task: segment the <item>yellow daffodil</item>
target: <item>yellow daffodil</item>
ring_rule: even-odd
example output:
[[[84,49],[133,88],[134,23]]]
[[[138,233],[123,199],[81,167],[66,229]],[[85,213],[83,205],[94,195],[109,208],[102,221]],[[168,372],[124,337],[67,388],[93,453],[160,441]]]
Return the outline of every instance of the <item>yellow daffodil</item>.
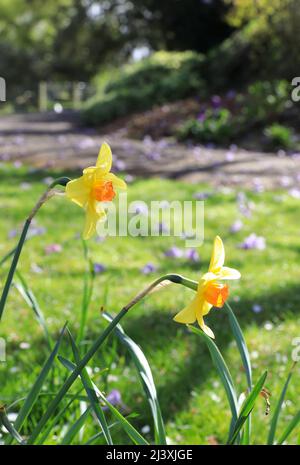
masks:
[[[97,222],[101,219],[105,219],[105,213],[102,202],[112,201],[116,194],[115,189],[117,188],[126,189],[126,183],[121,179],[110,172],[112,164],[112,153],[108,143],[103,143],[100,149],[97,161],[95,166],[89,167],[83,170],[83,174],[80,178],[70,181],[66,186],[66,196],[85,210],[86,215],[83,238],[88,239],[95,233]]]
[[[213,306],[219,308],[223,306],[229,295],[229,290],[227,285],[219,282],[219,281],[226,280],[239,279],[241,274],[237,270],[223,266],[225,259],[225,252],[222,240],[218,235],[215,239],[210,263],[208,272],[203,275],[199,282],[196,295],[192,302],[175,316],[174,319],[177,322],[187,324],[192,324],[197,320],[200,327],[206,334],[212,338],[214,338],[214,333],[204,322],[204,316],[207,315]]]

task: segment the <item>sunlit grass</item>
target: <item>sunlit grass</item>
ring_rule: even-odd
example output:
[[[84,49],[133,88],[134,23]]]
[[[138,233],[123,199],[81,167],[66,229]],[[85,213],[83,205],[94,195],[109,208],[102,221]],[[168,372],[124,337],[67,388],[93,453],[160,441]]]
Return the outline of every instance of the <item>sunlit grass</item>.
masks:
[[[89,241],[90,255],[93,261],[103,264],[106,268],[105,272],[96,276],[94,293],[88,316],[88,331],[86,343],[97,335],[106,324],[100,316],[101,305],[114,314],[144,286],[157,277],[168,272],[180,273],[196,280],[207,267],[213,239],[217,233],[223,238],[227,253],[226,264],[240,270],[243,276],[240,282],[232,284],[230,301],[238,317],[248,343],[254,368],[254,381],[258,379],[264,370],[269,369],[267,385],[272,394],[271,402],[279,393],[291,363],[292,339],[299,336],[300,280],[299,258],[300,254],[299,201],[291,197],[286,192],[246,193],[255,206],[251,218],[243,218],[237,210],[236,190],[215,192],[206,186],[186,184],[175,181],[153,179],[136,181],[128,187],[130,200],[190,200],[196,192],[209,191],[213,194],[205,200],[205,242],[199,250],[201,260],[198,265],[183,258],[177,260],[164,257],[164,251],[174,245],[184,248],[184,240],[167,237],[109,238],[103,242]],[[194,294],[190,291],[174,285],[150,296],[127,316],[122,323],[128,333],[143,349],[152,367],[169,439],[175,443],[204,443],[225,441],[230,415],[226,399],[204,344],[183,326],[173,322],[172,318]],[[46,228],[45,234],[28,239],[21,257],[19,268],[35,294],[45,316],[51,332],[56,334],[67,319],[74,335],[79,327],[82,290],[85,265],[80,238],[84,218],[82,210],[58,196],[42,208],[36,219],[38,225]],[[9,402],[25,394],[38,372],[47,352],[42,332],[32,314],[16,290],[12,288],[1,325],[0,336],[7,339],[7,363],[0,365],[1,398]],[[44,187],[42,180],[47,174],[29,173],[25,170],[4,166],[0,173],[0,255],[2,256],[16,244],[16,238],[8,239],[9,231],[20,226]],[[106,391],[116,388],[121,391],[124,403],[129,410],[139,414],[135,421],[139,427],[152,426],[150,414],[134,371],[123,349],[110,338],[105,347],[91,365],[94,369],[93,380]],[[214,309],[207,319],[242,391],[246,389],[245,379],[224,312]],[[254,438],[257,443],[265,442],[269,418],[264,416],[265,406],[261,398],[254,414]],[[300,384],[298,371],[289,388],[286,405],[280,423],[296,412]],[[237,246],[252,232],[265,237],[267,246],[265,250],[242,250]],[[50,391],[59,385],[66,372],[58,368],[53,375]],[[238,217],[243,219],[244,228],[236,234],[229,233],[230,226]],[[159,267],[156,272],[146,277],[140,270],[148,261]],[[57,242],[62,246],[62,252],[47,255],[44,247]],[[44,399],[35,410],[33,417],[35,422],[46,403]],[[92,424],[85,431],[86,439],[97,431]],[[1,287],[8,267],[7,262],[0,273]],[[253,304],[262,305],[262,311],[257,314],[252,311]],[[290,442],[297,443],[299,431],[290,436]],[[108,367],[104,375],[97,372]],[[30,181],[30,188],[21,184]],[[120,441],[127,441],[120,433]],[[75,412],[71,410],[70,415],[74,419]]]

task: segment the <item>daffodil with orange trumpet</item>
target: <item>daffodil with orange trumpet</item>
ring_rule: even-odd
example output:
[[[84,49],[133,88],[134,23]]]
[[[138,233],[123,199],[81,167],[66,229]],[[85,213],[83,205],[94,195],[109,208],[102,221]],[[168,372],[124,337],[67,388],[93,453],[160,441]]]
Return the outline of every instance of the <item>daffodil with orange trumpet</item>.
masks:
[[[127,187],[125,182],[110,172],[112,164],[112,153],[109,145],[104,142],[100,149],[96,164],[96,166],[89,167],[83,170],[83,174],[80,178],[70,181],[66,186],[66,196],[75,203],[84,209],[86,214],[85,224],[83,234],[83,239],[88,239],[95,233],[97,222],[101,219],[105,219],[105,212],[102,203],[112,201],[116,195],[116,188],[125,189]]]
[[[227,284],[224,284],[220,281],[227,280],[240,279],[240,274],[237,270],[223,266],[225,261],[225,252],[223,243],[220,237],[218,235],[215,239],[210,263],[208,272],[203,275],[198,283],[197,294],[191,303],[174,317],[174,321],[185,324],[192,324],[197,320],[200,327],[209,337],[214,338],[214,332],[204,323],[204,316],[208,314],[212,307],[222,308],[229,295],[229,289]]]

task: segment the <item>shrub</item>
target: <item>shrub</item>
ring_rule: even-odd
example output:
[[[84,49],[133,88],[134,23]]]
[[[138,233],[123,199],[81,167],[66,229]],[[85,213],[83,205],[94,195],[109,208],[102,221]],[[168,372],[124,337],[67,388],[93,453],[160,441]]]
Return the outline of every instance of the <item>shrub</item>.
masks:
[[[204,95],[205,86],[200,73],[203,57],[193,52],[157,52],[142,61],[125,66],[113,80],[112,76],[109,72],[107,81],[102,81],[97,95],[87,103],[83,113],[83,119],[90,124],[99,124],[109,122],[115,118],[127,115],[137,111],[147,110],[153,106],[180,99],[196,94]],[[101,81],[100,76],[96,81]]]
[[[206,142],[213,142],[220,143],[227,142],[232,137],[233,133],[232,114],[225,108],[214,110],[208,109],[197,119],[189,119],[179,130],[178,137],[181,139],[186,139],[191,138],[199,142],[205,143]]]
[[[269,148],[273,149],[280,148],[290,148],[292,145],[293,135],[293,131],[289,127],[279,124],[275,123],[265,129],[264,133],[267,139],[267,143]]]

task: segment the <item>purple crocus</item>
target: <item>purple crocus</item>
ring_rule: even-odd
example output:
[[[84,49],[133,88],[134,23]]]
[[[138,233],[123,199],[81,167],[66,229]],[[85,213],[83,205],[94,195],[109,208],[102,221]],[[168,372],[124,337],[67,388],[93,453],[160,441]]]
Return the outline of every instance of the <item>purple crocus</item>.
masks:
[[[106,272],[106,268],[103,264],[99,263],[94,263],[93,269],[94,267],[94,271],[96,274],[100,274],[104,272],[105,270]]]
[[[196,249],[192,248],[188,249],[187,249],[185,253],[185,257],[190,261],[197,263],[200,261],[199,253],[198,253]]]
[[[258,304],[254,304],[252,307],[252,311],[255,313],[257,313],[257,314],[262,312],[263,310],[262,306]]]
[[[157,269],[157,267],[152,263],[147,263],[141,270],[142,273],[146,275],[150,274],[156,271]]]
[[[219,109],[221,107],[222,101],[220,96],[216,95],[214,95],[211,99],[211,106],[215,109]]]
[[[121,393],[116,389],[112,389],[108,395],[107,394],[107,399],[112,405],[117,406],[115,405],[120,405],[122,402]]]
[[[164,255],[169,258],[181,258],[183,257],[183,253],[182,249],[179,248],[175,246],[172,247],[166,251],[165,251]]]
[[[251,249],[264,250],[266,247],[266,241],[264,237],[260,236],[258,236],[254,233],[253,233],[249,235],[240,245],[241,248],[246,250]]]
[[[49,244],[49,245],[45,247],[45,253],[48,255],[55,253],[60,253],[62,250],[62,246],[59,244],[53,243],[55,244]]]
[[[242,221],[241,220],[237,220],[231,225],[230,230],[230,232],[234,234],[240,231],[243,227],[244,226]]]

